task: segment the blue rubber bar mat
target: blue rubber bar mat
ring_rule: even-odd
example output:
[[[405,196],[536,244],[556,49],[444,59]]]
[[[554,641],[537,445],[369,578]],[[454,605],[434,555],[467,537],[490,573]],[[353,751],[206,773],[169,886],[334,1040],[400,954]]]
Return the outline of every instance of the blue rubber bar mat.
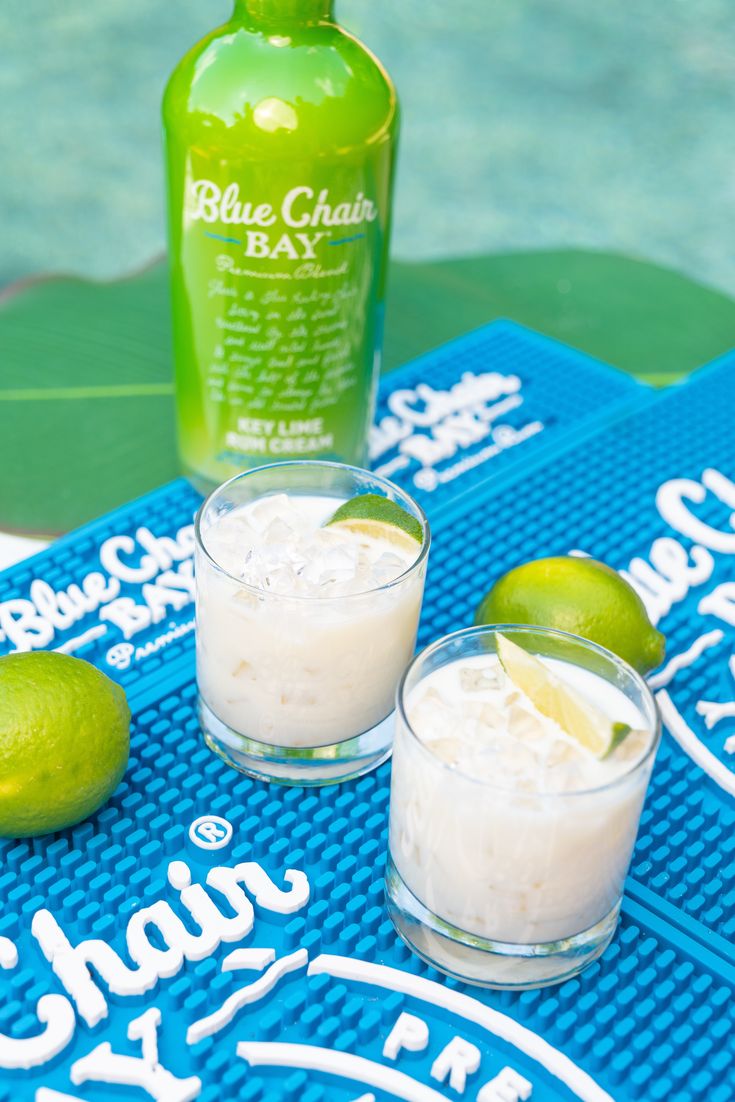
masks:
[[[49,838],[0,845],[0,1100],[127,1099],[366,1101],[391,1098],[551,1099],[731,1100],[733,1061],[733,819],[727,794],[669,737],[662,748],[636,851],[620,932],[602,959],[583,975],[557,988],[522,994],[492,994],[447,981],[410,955],[395,938],[382,906],[382,885],[389,770],[318,792],[271,788],[230,771],[202,745],[194,713],[189,558],[191,517],[199,498],[183,483],[175,483],[57,543],[50,551],[0,577],[5,651],[21,642],[37,646],[65,646],[107,668],[125,683],[136,711],[131,764],[114,798],[91,821]],[[723,429],[732,400],[727,363],[705,370],[697,380],[593,437],[589,424],[520,459],[449,503],[435,496],[429,506],[436,536],[421,631],[423,641],[470,621],[475,603],[497,571],[532,554],[581,548],[624,566],[667,528],[647,519],[649,465],[667,479],[686,476],[692,448],[711,447],[703,463],[725,467],[733,444]],[[424,1020],[430,1037],[417,1053],[396,1047],[402,1013]],[[675,674],[670,696],[686,711],[685,693],[711,692],[696,664]],[[476,1071],[447,1083],[447,1045],[464,1046]],[[696,507],[727,533],[727,519],[705,502]],[[100,548],[106,542],[105,561],[118,563],[112,575],[100,569]],[[211,909],[223,890],[235,908]],[[594,498],[610,501],[610,514],[595,513]],[[681,641],[664,617],[674,656]],[[725,581],[717,557],[710,583]],[[112,620],[100,613],[118,600]]]
[[[0,653],[37,649],[58,649],[93,662],[117,679],[133,698],[146,680],[164,681],[192,651],[194,619],[193,554],[193,520],[202,498],[181,478],[54,542],[51,548],[0,574]]]
[[[203,746],[195,714],[195,688],[191,682],[139,709],[134,720],[131,763],[123,783],[102,813],[53,839],[6,843],[2,849],[0,944],[6,969],[0,982],[0,1056],[16,1058],[49,1018],[41,1055],[58,1047],[58,1054],[36,1068],[1,1073],[1,1102],[143,1099],[145,1083],[153,1097],[208,1102],[350,1102],[399,1098],[426,1102],[462,1098],[485,1102],[532,1098],[545,1102],[646,1100],[730,1102],[735,1051],[735,967],[629,899],[612,946],[581,976],[556,987],[522,993],[487,992],[447,980],[414,957],[397,938],[382,906],[389,766],[355,782],[314,790],[274,788],[233,772]],[[69,950],[64,958],[68,980],[62,987],[43,954],[60,943],[93,960],[93,974],[70,971]],[[227,819],[233,836],[218,850],[203,850],[189,839],[190,827],[204,816],[210,826]],[[446,1081],[446,1047],[463,1044],[475,1070],[453,1087]],[[429,1031],[422,1051],[397,1047],[397,1039],[418,1018]],[[141,916],[145,908],[153,919],[148,946],[141,948]],[[197,944],[198,925],[188,915],[204,914],[205,946]],[[219,902],[216,922],[201,896]],[[189,960],[164,948],[188,945]],[[232,892],[232,874],[239,875],[243,892]],[[156,925],[169,933],[165,943],[155,933]],[[223,888],[237,909],[223,904]]]
[[[623,373],[555,341],[507,321],[498,321],[453,341],[413,361],[383,380],[370,447],[372,465],[376,471],[403,485],[430,513],[466,493],[476,493],[487,480],[512,469],[544,450],[601,423],[603,418],[647,401],[655,393]]]

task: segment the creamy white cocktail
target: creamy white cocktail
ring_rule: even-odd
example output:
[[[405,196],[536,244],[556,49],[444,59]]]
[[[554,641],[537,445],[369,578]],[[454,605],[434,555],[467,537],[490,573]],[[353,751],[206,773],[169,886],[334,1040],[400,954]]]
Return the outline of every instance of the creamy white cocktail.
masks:
[[[531,627],[461,631],[429,649],[414,662],[402,686],[393,762],[388,889],[392,913],[400,932],[420,953],[445,970],[470,980],[501,986],[527,986],[557,980],[578,970],[602,951],[612,936],[659,734],[654,703],[640,677],[612,655],[578,638]],[[511,664],[521,655],[521,673]]]
[[[423,591],[429,531],[422,514],[410,499],[382,479],[339,464],[287,463],[246,473],[217,490],[203,507],[197,552],[197,669],[203,725],[209,742],[237,767],[276,779],[305,783],[341,779],[376,765],[391,749],[395,687],[413,652]],[[353,515],[368,511],[370,520]],[[348,520],[330,522],[345,513]],[[373,509],[356,508],[367,501]]]

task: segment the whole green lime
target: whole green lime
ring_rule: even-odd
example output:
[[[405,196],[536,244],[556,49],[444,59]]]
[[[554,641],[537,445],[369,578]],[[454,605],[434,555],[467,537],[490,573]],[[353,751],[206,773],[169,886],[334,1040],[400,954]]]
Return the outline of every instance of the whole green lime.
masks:
[[[123,689],[90,663],[61,653],[40,651],[0,656],[0,837],[39,836],[74,824],[91,815],[110,797],[124,775],[129,753],[130,712]]]
[[[475,617],[475,624],[529,624],[566,631],[590,640],[608,649],[644,674],[658,666],[665,655],[665,637],[651,624],[642,600],[633,588],[614,570],[600,561],[581,557],[553,557],[532,561],[510,570],[497,581],[479,605]]]

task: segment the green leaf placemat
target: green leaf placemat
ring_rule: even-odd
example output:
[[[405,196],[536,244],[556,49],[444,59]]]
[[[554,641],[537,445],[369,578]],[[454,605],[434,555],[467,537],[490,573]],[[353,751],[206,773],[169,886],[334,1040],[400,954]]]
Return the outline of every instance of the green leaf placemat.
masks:
[[[50,536],[66,531],[177,475],[171,379],[168,288],[165,265],[161,261],[137,276],[107,284],[62,277],[34,280],[9,289],[0,306],[0,529]],[[608,254],[564,251],[512,254],[419,264],[394,263],[390,278],[385,361],[387,369],[496,317],[507,316],[656,383],[672,381],[735,344],[735,301],[655,265]]]
[[[68,278],[49,278],[17,286],[0,305],[0,528],[49,536],[64,532],[176,476],[168,304],[164,265],[158,264],[132,278],[112,283],[97,283]]]
[[[735,345],[735,301],[680,274],[647,262],[609,253],[567,250],[502,254],[431,263],[395,265],[391,284],[385,354],[390,367],[496,317],[509,317],[658,386],[673,382]]]

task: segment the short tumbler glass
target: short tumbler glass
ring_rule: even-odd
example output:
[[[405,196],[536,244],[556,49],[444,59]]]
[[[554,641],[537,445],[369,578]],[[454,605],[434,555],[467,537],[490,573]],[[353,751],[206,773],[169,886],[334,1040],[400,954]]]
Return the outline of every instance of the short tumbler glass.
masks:
[[[196,638],[200,720],[207,744],[232,766],[253,776],[288,784],[310,785],[334,782],[366,773],[388,757],[393,745],[395,688],[414,650],[430,541],[428,522],[421,508],[394,484],[365,470],[331,462],[294,461],[253,469],[231,479],[208,496],[196,519]],[[365,493],[378,494],[396,502],[421,523],[423,539],[415,561],[392,582],[361,592],[337,597],[281,594],[254,586],[227,572],[208,549],[207,532],[231,511],[269,495],[283,494],[335,499],[335,510],[343,500]]]
[[[609,652],[579,637],[535,627],[501,626],[468,629],[443,638],[419,654],[410,665],[398,689],[390,812],[390,848],[386,884],[389,913],[400,935],[418,955],[447,974],[482,986],[517,989],[542,986],[574,976],[606,949],[616,928],[626,875],[660,735],[657,707],[645,682],[631,667]],[[407,700],[424,679],[447,664],[495,654],[498,632],[541,658],[556,658],[587,671],[618,689],[637,710],[651,741],[627,771],[610,782],[593,788],[558,792],[496,786],[440,759],[407,718]]]

